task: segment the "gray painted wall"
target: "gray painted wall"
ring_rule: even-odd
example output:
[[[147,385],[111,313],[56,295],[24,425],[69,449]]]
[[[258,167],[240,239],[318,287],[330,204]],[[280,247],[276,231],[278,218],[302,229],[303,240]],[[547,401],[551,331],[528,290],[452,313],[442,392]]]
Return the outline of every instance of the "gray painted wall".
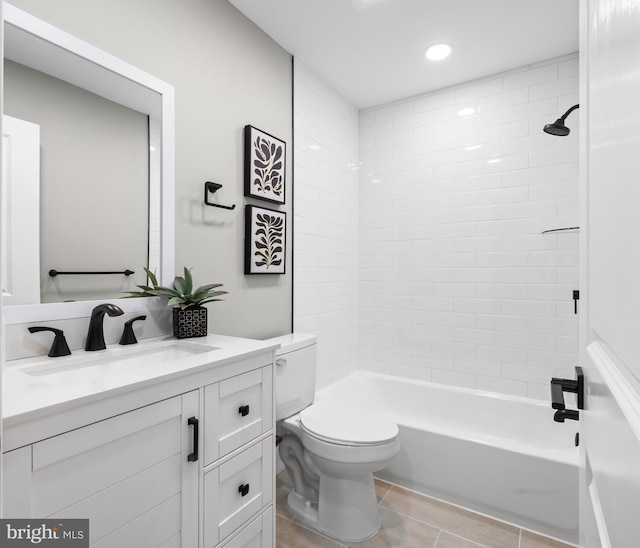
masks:
[[[182,266],[192,267],[195,284],[221,282],[229,293],[224,302],[209,304],[209,330],[216,333],[263,338],[291,332],[292,287],[291,230],[292,77],[291,56],[224,0],[56,0],[12,0],[14,5],[166,81],[175,87],[176,105],[176,270],[181,272]],[[287,274],[250,276],[243,275],[244,204],[250,203],[273,207],[269,203],[243,198],[243,128],[247,123],[287,141],[286,204],[276,208],[288,213]],[[238,204],[234,212],[203,206],[203,187],[206,180],[222,183],[223,187],[214,197],[222,204]]]

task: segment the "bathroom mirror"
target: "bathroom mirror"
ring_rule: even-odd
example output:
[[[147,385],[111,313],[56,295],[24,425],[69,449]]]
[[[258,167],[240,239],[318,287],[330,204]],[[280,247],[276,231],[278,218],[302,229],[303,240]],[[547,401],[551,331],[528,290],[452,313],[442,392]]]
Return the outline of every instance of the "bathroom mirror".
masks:
[[[91,93],[112,103],[148,117],[149,154],[148,161],[148,223],[143,227],[148,233],[148,266],[158,274],[162,284],[170,284],[174,274],[174,94],[172,86],[77,38],[25,12],[5,3],[3,7],[4,57],[10,61]],[[95,304],[89,294],[86,301],[45,304],[31,304],[7,306],[5,318],[8,323],[84,315],[83,310],[90,310]],[[19,279],[22,273],[13,258],[20,254],[22,240],[18,231],[8,226],[7,254],[3,259],[3,271],[6,279]],[[99,189],[95,189],[93,202],[69,207],[68,215],[72,215],[74,209],[101,207]],[[127,217],[114,210],[116,222],[127,223]],[[7,172],[3,169],[3,191],[7,196]],[[118,240],[109,252],[114,255],[118,247],[127,244]],[[145,264],[126,266],[140,271]],[[11,299],[7,298],[4,302],[11,305]]]

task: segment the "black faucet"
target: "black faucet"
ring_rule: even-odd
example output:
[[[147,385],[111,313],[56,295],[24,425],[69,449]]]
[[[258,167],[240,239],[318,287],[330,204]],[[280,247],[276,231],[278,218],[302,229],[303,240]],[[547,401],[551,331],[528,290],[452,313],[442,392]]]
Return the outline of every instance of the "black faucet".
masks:
[[[124,313],[121,308],[112,304],[106,303],[96,306],[92,311],[85,348],[86,351],[91,351],[102,350],[106,348],[103,330],[103,321],[105,313],[112,317],[121,315]]]

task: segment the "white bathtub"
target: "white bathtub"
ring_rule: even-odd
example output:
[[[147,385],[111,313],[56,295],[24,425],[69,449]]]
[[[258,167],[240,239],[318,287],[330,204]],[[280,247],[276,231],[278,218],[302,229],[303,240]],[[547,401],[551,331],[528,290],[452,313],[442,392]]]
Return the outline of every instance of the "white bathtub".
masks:
[[[359,371],[317,392],[317,399],[331,399],[385,412],[394,419],[400,428],[401,452],[389,466],[376,474],[382,479],[507,522],[528,529],[574,544],[578,544],[578,451],[573,441],[578,428],[576,422],[555,423],[550,403],[529,399],[417,381]]]

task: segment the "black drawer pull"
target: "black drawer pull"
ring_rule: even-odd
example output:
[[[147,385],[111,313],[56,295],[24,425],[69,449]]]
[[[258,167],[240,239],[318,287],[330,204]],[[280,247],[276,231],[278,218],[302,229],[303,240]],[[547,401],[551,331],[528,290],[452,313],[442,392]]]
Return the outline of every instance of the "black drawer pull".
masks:
[[[238,411],[243,417],[249,414],[250,410],[250,409],[249,405],[244,405],[239,407]]]
[[[249,492],[249,484],[247,483],[248,484],[243,484],[239,486],[238,490],[242,497],[246,496]]]
[[[199,433],[199,420],[195,417],[190,417],[187,422],[189,426],[193,426],[193,452],[186,457],[189,462],[194,462],[198,460]]]

